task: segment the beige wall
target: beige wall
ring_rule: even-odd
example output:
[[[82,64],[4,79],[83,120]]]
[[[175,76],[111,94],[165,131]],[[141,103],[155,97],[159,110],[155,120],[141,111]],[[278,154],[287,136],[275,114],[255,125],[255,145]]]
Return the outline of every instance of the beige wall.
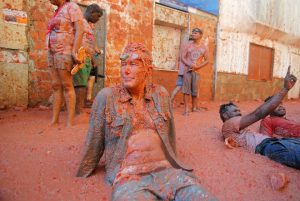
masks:
[[[298,71],[296,64],[292,59],[293,55],[300,55],[300,29],[296,21],[291,19],[299,19],[300,15],[300,2],[296,0],[285,1],[267,0],[262,1],[258,0],[246,0],[242,1],[236,0],[220,0],[220,13],[218,31],[216,65],[217,72],[221,72],[242,75],[248,75],[249,51],[249,44],[253,43],[275,49],[274,51],[273,78],[283,78],[286,73],[288,65],[293,64],[292,71]],[[288,93],[289,98],[299,96],[299,92]],[[217,92],[219,92],[218,88],[225,88],[223,86],[218,85],[219,81],[218,75],[217,77]],[[297,88],[300,88],[300,82],[297,82]],[[216,98],[220,95],[216,93]]]
[[[27,15],[25,11],[25,5],[23,0],[5,0],[0,2],[0,72],[0,83],[1,87],[0,94],[0,107],[3,108],[13,106],[18,106],[27,107],[28,103],[28,60],[27,49],[28,45],[26,33],[27,29]]]

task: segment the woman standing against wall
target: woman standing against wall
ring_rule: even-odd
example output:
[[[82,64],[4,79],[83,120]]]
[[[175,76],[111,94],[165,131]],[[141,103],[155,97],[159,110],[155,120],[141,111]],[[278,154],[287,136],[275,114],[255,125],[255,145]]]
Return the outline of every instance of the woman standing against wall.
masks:
[[[75,92],[72,83],[72,77],[70,73],[74,63],[80,63],[77,56],[77,52],[81,45],[84,30],[83,27],[83,16],[79,7],[76,3],[71,2],[68,0],[50,0],[50,3],[58,7],[54,15],[50,20],[48,24],[47,42],[48,52],[48,64],[52,81],[52,86],[54,91],[53,114],[51,125],[58,124],[59,116],[60,111],[64,94],[65,99],[68,112],[67,126],[72,126],[75,112]]]

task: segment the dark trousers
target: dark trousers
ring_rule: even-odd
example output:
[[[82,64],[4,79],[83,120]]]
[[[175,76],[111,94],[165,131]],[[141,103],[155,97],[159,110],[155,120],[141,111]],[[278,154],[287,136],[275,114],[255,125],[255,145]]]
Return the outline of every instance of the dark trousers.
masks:
[[[283,138],[279,139],[275,138],[268,138],[264,140],[258,145],[257,145],[255,153],[258,153],[262,155],[266,156],[270,159],[293,168],[300,169],[300,138]]]

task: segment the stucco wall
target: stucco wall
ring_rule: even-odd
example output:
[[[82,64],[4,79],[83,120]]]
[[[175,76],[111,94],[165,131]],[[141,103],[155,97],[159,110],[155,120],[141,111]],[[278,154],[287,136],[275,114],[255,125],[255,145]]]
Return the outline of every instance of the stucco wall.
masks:
[[[0,84],[1,88],[0,93],[0,108],[4,108],[14,106],[18,106],[27,107],[28,103],[28,69],[27,48],[28,46],[26,34],[27,26],[27,15],[25,11],[25,1],[21,0],[5,0],[0,2],[0,72]]]
[[[275,49],[274,51],[273,78],[284,78],[288,65],[293,64],[292,72],[298,74],[298,68],[292,60],[292,55],[300,55],[300,46],[298,46],[296,38],[300,36],[299,26],[292,20],[299,16],[299,12],[294,7],[299,7],[299,1],[292,1],[286,2],[270,0],[263,1],[255,0],[247,0],[243,1],[233,0],[220,0],[220,16],[218,29],[217,50],[217,60],[216,64],[217,72],[223,72],[242,75],[248,75],[249,51],[249,44],[253,43]],[[216,92],[216,97],[222,97],[218,92],[225,90],[231,91],[230,85],[222,86],[217,73]],[[289,93],[289,97],[299,97],[299,92]],[[258,87],[252,81],[250,87]],[[297,90],[300,86],[300,82],[297,82]],[[265,95],[260,93],[259,98]],[[274,83],[273,89],[277,88]]]

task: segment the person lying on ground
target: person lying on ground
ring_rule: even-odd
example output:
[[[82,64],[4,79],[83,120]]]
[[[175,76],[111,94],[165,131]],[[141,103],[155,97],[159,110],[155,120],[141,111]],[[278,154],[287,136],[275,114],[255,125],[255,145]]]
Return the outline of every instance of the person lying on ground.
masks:
[[[231,103],[221,105],[219,111],[220,117],[224,123],[222,127],[222,134],[225,140],[226,145],[231,148],[237,147],[241,147],[245,148],[254,153],[254,152],[266,156],[270,159],[285,165],[299,169],[300,169],[300,138],[296,139],[292,139],[284,138],[280,139],[274,138],[258,133],[246,129],[246,128],[256,122],[265,117],[277,107],[288,92],[294,85],[297,79],[295,76],[290,74],[290,66],[284,80],[284,87],[269,100],[260,106],[255,110],[249,114],[242,116],[239,108],[235,104]]]
[[[282,103],[280,103],[279,106],[272,111],[269,116],[261,120],[259,132],[265,135],[267,135],[271,137],[275,136],[278,137],[300,137],[300,122],[298,122],[288,119],[285,117],[286,113],[286,110]],[[272,98],[272,96],[271,96],[264,100],[266,102]]]
[[[101,157],[105,158],[106,174],[105,179],[113,185],[112,200],[128,201],[135,200],[214,200],[200,185],[195,175],[191,173],[192,169],[188,167],[180,161],[176,155],[176,148],[174,123],[169,96],[167,92],[163,87],[150,83],[148,78],[151,77],[152,63],[151,53],[140,43],[128,44],[120,58],[121,62],[121,83],[117,86],[102,89],[98,94],[93,103],[91,112],[90,123],[85,145],[83,158],[77,173],[77,177],[86,177],[90,176],[97,166]]]

